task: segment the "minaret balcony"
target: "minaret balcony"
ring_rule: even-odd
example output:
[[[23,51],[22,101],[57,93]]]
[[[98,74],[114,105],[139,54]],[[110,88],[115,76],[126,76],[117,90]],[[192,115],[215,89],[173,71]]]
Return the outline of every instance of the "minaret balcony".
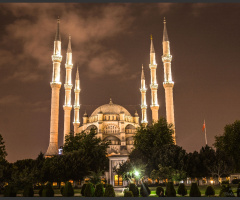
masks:
[[[147,109],[147,105],[141,105],[141,109]]]
[[[150,88],[153,89],[157,89],[158,88],[158,84],[150,84]]]
[[[51,87],[54,88],[55,87],[60,88],[61,86],[61,82],[50,82]]]
[[[80,109],[80,105],[74,105],[74,109]]]
[[[149,68],[152,69],[156,69],[157,68],[157,64],[153,65],[155,64],[149,64]]]
[[[63,105],[63,109],[66,110],[71,110],[72,109],[72,105]]]
[[[64,84],[64,88],[67,89],[72,89],[72,84]]]
[[[153,104],[149,106],[152,108],[159,108],[159,105],[157,104]]]
[[[141,93],[142,92],[146,92],[148,90],[145,88],[140,88]]]
[[[173,87],[174,86],[174,82],[172,81],[168,81],[170,82],[163,82],[164,89],[166,87]]]
[[[55,62],[61,62],[62,60],[62,56],[60,55],[52,55],[52,61]]]
[[[66,69],[72,69],[73,65],[72,63],[66,63],[65,66]]]
[[[74,91],[76,93],[80,93],[81,89],[75,88]]]
[[[163,55],[162,57],[162,61],[165,62],[171,62],[172,60],[172,55]]]

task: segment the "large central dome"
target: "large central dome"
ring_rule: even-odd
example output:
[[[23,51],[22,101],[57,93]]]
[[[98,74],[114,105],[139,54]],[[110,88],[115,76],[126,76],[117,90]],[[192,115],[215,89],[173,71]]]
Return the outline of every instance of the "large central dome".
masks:
[[[115,104],[114,105],[111,99],[110,100],[109,104],[106,104],[99,107],[91,114],[91,116],[95,116],[96,115],[100,112],[102,112],[104,114],[120,114],[122,111],[125,115],[130,116],[132,115],[123,107],[119,105]]]

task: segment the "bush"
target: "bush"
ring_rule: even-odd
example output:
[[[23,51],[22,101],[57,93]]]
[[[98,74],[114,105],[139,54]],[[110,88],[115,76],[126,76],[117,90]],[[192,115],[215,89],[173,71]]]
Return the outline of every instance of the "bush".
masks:
[[[125,191],[124,193],[124,197],[133,197],[133,195],[132,191]]]
[[[104,195],[104,189],[103,184],[100,183],[96,185],[95,193],[95,197],[103,197]]]
[[[168,182],[166,188],[165,195],[168,197],[176,197],[176,190],[174,188],[173,182]]]
[[[232,184],[239,184],[240,183],[240,179],[233,179],[232,182]]]
[[[34,195],[34,191],[32,185],[27,185],[24,187],[23,196],[24,197],[33,197]]]
[[[197,185],[197,183],[192,183],[190,190],[190,195],[188,196],[193,197],[201,197],[201,193]]]
[[[234,197],[234,194],[231,188],[228,184],[222,184],[222,185],[219,195],[221,197]]]
[[[179,184],[179,186],[177,192],[179,195],[183,196],[187,195],[187,190],[184,184],[185,183],[183,183]]]
[[[47,183],[47,184],[42,191],[42,197],[54,197],[54,191],[52,187],[51,183]]]
[[[156,189],[156,194],[160,197],[164,197],[164,189],[160,186],[159,185]]]
[[[112,185],[110,184],[106,184],[106,189],[105,190],[104,197],[115,197],[115,193]]]
[[[229,184],[229,180],[225,181],[222,181],[222,184]]]
[[[150,189],[149,188],[147,183],[143,183],[141,184],[140,193],[142,197],[148,197],[151,193]]]
[[[83,184],[81,191],[81,195],[84,196],[84,191],[87,185],[88,184]]]
[[[42,192],[44,188],[43,184],[42,186],[41,184],[38,194],[39,192],[39,196],[42,197]]]
[[[215,195],[215,191],[213,187],[212,186],[208,186],[206,189],[205,194],[207,196],[214,196]]]
[[[16,197],[17,192],[17,188],[13,185],[8,185],[4,187],[4,197]]]
[[[237,188],[237,197],[240,197],[240,181]]]
[[[65,197],[73,197],[74,195],[74,191],[71,183],[70,182],[66,182],[62,192],[62,195]]]
[[[94,197],[95,190],[93,184],[92,183],[88,183],[86,186],[85,190],[84,191],[84,196],[87,197]]]
[[[132,191],[134,197],[139,197],[139,192],[138,187],[134,184],[132,182],[129,186],[129,191]]]
[[[60,191],[63,197],[63,193],[64,187],[63,185],[60,189]]]

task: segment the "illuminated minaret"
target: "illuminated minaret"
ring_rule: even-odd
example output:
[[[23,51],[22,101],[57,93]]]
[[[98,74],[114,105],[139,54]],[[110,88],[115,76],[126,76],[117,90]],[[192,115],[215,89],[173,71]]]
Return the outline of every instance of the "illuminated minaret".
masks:
[[[78,68],[77,69],[75,83],[75,90],[74,88],[75,96],[74,111],[74,123],[73,121],[74,129],[74,134],[78,133],[77,132],[77,130],[80,124],[79,118],[80,102],[80,89],[81,91],[80,86],[80,82]]]
[[[63,107],[64,111],[64,130],[63,145],[65,142],[65,138],[69,133],[70,135],[70,122],[72,105],[71,104],[71,91],[72,87],[71,78],[73,64],[72,61],[72,57],[71,40],[71,36],[69,36],[69,41],[66,56],[66,62],[65,66],[66,70],[66,75],[64,87],[65,87],[65,103]]]
[[[151,105],[150,105],[152,112],[152,122],[154,122],[158,121],[158,113],[159,107],[158,103],[157,92],[158,86],[156,76],[156,71],[157,65],[155,57],[155,51],[154,49],[152,35],[151,37],[150,55],[150,62],[149,66],[151,75],[151,82],[150,86],[151,90]]]
[[[61,45],[60,30],[59,32],[60,26],[60,19],[58,19],[57,22],[57,30],[54,43],[54,51],[52,56],[53,66],[52,82],[50,84],[52,89],[51,104],[51,109],[50,130],[50,138],[49,145],[47,151],[45,155],[48,156],[54,155],[58,154],[58,134],[59,114],[59,97],[61,85],[60,78],[60,67],[62,59],[61,50]]]
[[[147,119],[147,110],[146,97],[146,93],[147,89],[145,83],[145,79],[143,67],[142,65],[141,83],[141,89],[140,87],[141,96],[141,104],[142,116],[141,125],[142,123],[145,127],[146,126],[148,122]]]
[[[167,122],[173,124],[173,129],[174,131],[173,136],[175,144],[176,144],[175,124],[174,115],[174,110],[173,95],[173,91],[174,83],[172,80],[171,66],[172,56],[170,53],[170,44],[167,33],[166,22],[165,18],[164,17],[164,21],[163,40],[162,44],[163,46],[163,52],[162,59],[164,67],[164,79],[163,86],[165,90],[166,111],[166,116]]]

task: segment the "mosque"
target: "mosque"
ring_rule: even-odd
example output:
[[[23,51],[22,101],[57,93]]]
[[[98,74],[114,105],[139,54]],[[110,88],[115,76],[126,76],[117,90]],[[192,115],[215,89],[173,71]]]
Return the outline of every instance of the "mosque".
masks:
[[[139,116],[137,112],[132,116],[123,106],[112,103],[114,102],[110,98],[110,102],[95,109],[95,110],[89,117],[86,112],[83,116],[83,123],[81,126],[79,113],[80,107],[80,83],[79,72],[77,68],[74,88],[75,98],[73,107],[74,111],[74,117],[73,121],[74,129],[74,134],[84,131],[88,132],[91,128],[95,128],[97,132],[96,138],[98,137],[105,141],[112,141],[108,149],[109,163],[109,171],[106,175],[106,178],[111,185],[118,186],[124,185],[122,179],[113,173],[113,167],[127,160],[129,154],[133,148],[133,141],[136,130],[140,125],[139,122]],[[45,156],[58,155],[58,136],[59,114],[59,98],[61,85],[60,78],[60,69],[62,59],[61,50],[60,21],[58,18],[57,23],[57,29],[54,44],[54,49],[52,57],[53,65],[52,81],[50,84],[52,89],[51,102],[50,135],[49,145]],[[163,86],[165,90],[166,114],[167,123],[172,123],[174,132],[173,137],[176,144],[175,135],[174,106],[173,101],[173,90],[174,82],[172,81],[171,66],[172,55],[170,53],[170,43],[168,37],[166,25],[166,21],[164,18],[163,43],[162,41],[163,49],[162,61],[164,68],[164,79]],[[70,133],[71,113],[72,107],[71,103],[72,79],[72,67],[73,69],[71,42],[71,36],[69,36],[68,48],[67,49],[65,66],[66,72],[65,82],[64,86],[65,90],[65,102],[63,106],[64,112],[64,139]],[[153,123],[158,120],[158,114],[159,108],[157,92],[158,87],[156,74],[157,66],[153,41],[151,36],[150,51],[150,63],[149,65],[151,77],[151,82],[150,86],[151,92],[151,105],[152,119]],[[140,90],[141,94],[141,124],[145,126],[148,124],[147,115],[146,93],[147,89],[146,88],[144,71],[142,66],[141,82],[141,86]]]

